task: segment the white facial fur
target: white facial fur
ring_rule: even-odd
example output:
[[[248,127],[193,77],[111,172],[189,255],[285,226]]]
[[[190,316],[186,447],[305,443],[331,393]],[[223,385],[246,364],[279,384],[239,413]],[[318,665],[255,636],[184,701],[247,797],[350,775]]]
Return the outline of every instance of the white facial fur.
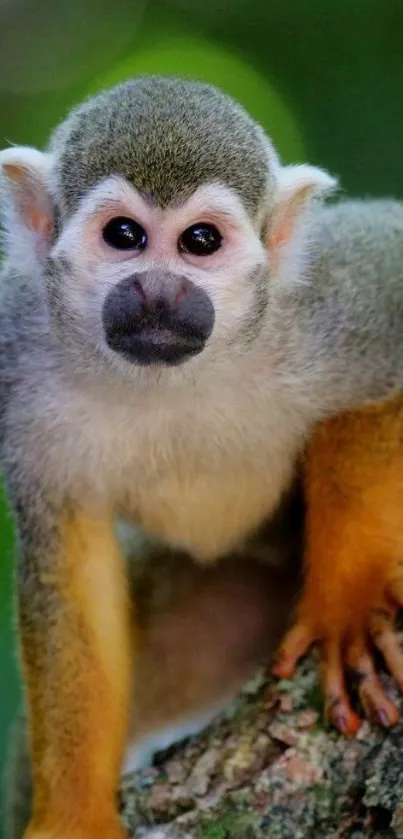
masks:
[[[224,360],[249,316],[252,320],[256,298],[256,285],[251,273],[260,271],[260,282],[275,282],[276,289],[303,280],[306,250],[304,240],[311,199],[334,188],[335,182],[326,172],[307,165],[283,167],[275,160],[277,195],[271,198],[269,207],[262,206],[256,220],[251,219],[237,194],[223,184],[211,183],[198,188],[189,198],[163,210],[147,201],[124,179],[117,175],[107,176],[83,197],[76,212],[65,223],[50,256],[62,262],[61,275],[50,280],[57,283],[56,295],[69,331],[77,329],[76,345],[83,344],[100,360],[100,356],[124,375],[142,382],[153,377],[154,370],[143,371],[107,347],[102,324],[102,309],[105,298],[117,283],[132,274],[149,270],[185,276],[208,295],[214,307],[215,319],[213,331],[204,350],[179,370],[180,378],[196,365],[205,367],[211,360]],[[10,177],[0,181],[6,188],[4,211],[8,265],[20,272],[24,269],[39,276],[49,251],[52,225],[53,157],[29,148],[12,148],[0,153],[0,170]],[[144,228],[149,241],[145,250],[119,251],[108,246],[103,239],[102,231],[107,222],[118,215],[131,218]],[[178,247],[179,236],[190,226],[200,222],[215,224],[222,237],[221,248],[211,255],[200,257],[181,252]],[[266,241],[261,237],[267,224]],[[166,376],[172,378],[172,369]]]
[[[199,188],[189,199],[165,210],[148,203],[136,190],[121,177],[111,176],[102,181],[83,199],[77,211],[67,223],[51,254],[54,259],[67,258],[72,270],[67,273],[61,290],[67,307],[78,317],[88,331],[89,339],[117,364],[116,354],[109,350],[103,337],[101,311],[106,295],[119,281],[136,272],[154,270],[184,275],[208,294],[215,308],[215,326],[209,343],[217,348],[236,332],[253,302],[253,285],[245,279],[259,266],[268,266],[268,253],[238,197],[224,185],[213,184]],[[113,218],[119,216],[129,217],[142,226],[147,234],[147,248],[143,251],[118,251],[106,244],[102,236],[103,227]],[[210,256],[197,256],[178,250],[178,238],[188,227],[199,222],[211,223],[218,229],[222,237],[221,248]],[[120,361],[125,368],[130,367],[126,361]]]

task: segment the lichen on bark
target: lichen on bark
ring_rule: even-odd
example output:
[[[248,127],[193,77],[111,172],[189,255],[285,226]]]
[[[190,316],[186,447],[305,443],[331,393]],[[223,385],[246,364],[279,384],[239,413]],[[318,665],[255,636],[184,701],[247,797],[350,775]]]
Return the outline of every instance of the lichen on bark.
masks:
[[[274,682],[260,674],[248,685],[228,710],[200,735],[159,756],[152,767],[124,778],[121,789],[122,813],[132,839],[267,839],[343,839],[347,836],[351,839],[403,839],[403,723],[387,733],[365,722],[356,737],[347,741],[325,722],[314,655],[300,666],[294,679],[289,682]],[[390,693],[399,705],[399,698],[393,686],[384,675]]]

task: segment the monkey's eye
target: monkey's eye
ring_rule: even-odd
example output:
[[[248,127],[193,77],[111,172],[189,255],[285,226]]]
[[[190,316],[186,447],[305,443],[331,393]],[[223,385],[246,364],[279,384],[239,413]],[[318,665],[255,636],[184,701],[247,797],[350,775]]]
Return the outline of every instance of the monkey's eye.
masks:
[[[103,230],[103,240],[111,247],[118,250],[138,250],[143,251],[147,245],[147,234],[143,227],[132,219],[124,217],[115,217],[108,222]]]
[[[208,256],[214,253],[220,248],[222,241],[222,237],[216,226],[205,223],[198,223],[186,229],[181,235],[178,242],[178,247],[180,251],[199,256]]]

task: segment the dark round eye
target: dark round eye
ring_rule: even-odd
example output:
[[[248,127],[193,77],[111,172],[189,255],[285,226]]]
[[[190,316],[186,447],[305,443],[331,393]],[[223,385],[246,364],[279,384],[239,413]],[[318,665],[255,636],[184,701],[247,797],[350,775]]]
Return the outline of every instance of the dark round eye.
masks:
[[[179,250],[198,256],[208,256],[214,253],[221,247],[222,237],[218,229],[213,225],[202,223],[198,223],[186,229],[181,235],[178,242]]]
[[[124,217],[117,217],[110,220],[103,229],[103,240],[111,247],[118,250],[144,250],[147,245],[147,235],[143,227],[132,219]]]

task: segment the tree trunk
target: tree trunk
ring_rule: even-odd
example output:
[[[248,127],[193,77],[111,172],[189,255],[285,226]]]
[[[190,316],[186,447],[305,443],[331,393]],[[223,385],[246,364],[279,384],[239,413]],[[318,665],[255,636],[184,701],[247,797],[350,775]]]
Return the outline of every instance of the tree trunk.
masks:
[[[324,719],[315,661],[311,656],[300,668],[292,682],[273,683],[260,676],[251,682],[225,715],[221,715],[203,734],[158,757],[152,768],[126,777],[122,784],[122,814],[133,839],[285,839],[329,839],[390,837],[396,839],[403,837],[403,723],[387,733],[365,722],[355,739],[347,740],[328,726]],[[398,702],[394,687],[390,685],[390,694]]]

